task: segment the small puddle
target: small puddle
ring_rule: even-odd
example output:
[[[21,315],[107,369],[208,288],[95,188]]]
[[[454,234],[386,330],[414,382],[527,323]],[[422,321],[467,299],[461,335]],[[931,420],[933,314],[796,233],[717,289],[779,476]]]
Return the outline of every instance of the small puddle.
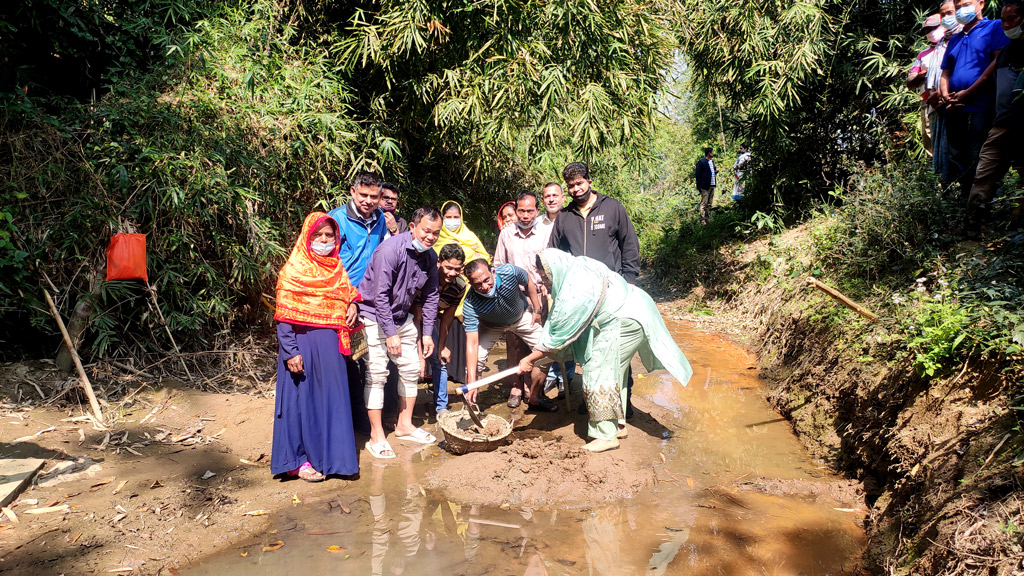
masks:
[[[670,416],[660,420],[676,433],[658,446],[666,461],[662,480],[628,502],[584,508],[537,507],[504,509],[449,501],[439,492],[423,488],[428,470],[445,460],[434,446],[391,464],[364,465],[361,478],[333,496],[275,512],[272,531],[258,541],[241,544],[182,573],[190,575],[315,574],[327,573],[426,576],[501,574],[529,576],[588,575],[616,576],[677,574],[698,575],[834,575],[854,573],[865,545],[862,516],[848,483],[831,475],[802,448],[787,422],[765,404],[753,355],[716,335],[703,333],[688,324],[671,322],[668,326],[693,365],[695,375],[686,389],[661,372],[636,378],[634,396],[646,398]],[[264,546],[278,540],[286,542],[280,549],[263,551]]]

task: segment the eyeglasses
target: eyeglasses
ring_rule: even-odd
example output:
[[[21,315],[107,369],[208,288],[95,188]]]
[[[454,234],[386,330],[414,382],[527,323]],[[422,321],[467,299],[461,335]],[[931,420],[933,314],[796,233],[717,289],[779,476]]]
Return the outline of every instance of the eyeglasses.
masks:
[[[392,203],[396,203],[398,202],[398,198],[397,196],[395,197],[382,197],[381,201],[383,202]]]

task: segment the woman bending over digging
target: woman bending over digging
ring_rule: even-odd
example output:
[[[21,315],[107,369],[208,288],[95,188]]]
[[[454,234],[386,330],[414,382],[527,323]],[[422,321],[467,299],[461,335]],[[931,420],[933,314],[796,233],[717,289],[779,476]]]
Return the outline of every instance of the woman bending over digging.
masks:
[[[593,440],[583,447],[591,452],[601,452],[619,447],[619,438],[626,438],[625,413],[628,368],[633,355],[638,352],[646,370],[666,369],[685,387],[693,373],[690,364],[673,340],[651,297],[641,289],[628,283],[602,263],[588,257],[577,257],[550,247],[537,256],[537,268],[553,302],[542,333],[540,346],[520,361],[520,373],[529,373],[537,360],[571,346],[574,358],[583,365],[583,389],[589,414],[588,435]]]

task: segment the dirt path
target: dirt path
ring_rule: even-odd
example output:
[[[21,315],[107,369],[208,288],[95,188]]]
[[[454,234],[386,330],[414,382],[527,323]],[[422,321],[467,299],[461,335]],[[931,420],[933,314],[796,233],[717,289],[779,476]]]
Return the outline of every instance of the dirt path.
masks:
[[[190,563],[268,529],[267,515],[259,513],[293,505],[294,500],[327,499],[341,491],[364,493],[366,481],[333,478],[321,484],[272,479],[269,473],[273,398],[241,394],[211,394],[190,389],[165,387],[157,390],[144,389],[119,415],[110,430],[96,430],[78,411],[4,403],[0,423],[2,457],[38,457],[48,460],[38,481],[10,507],[20,522],[0,523],[0,571],[27,574],[92,573],[155,574],[189,567]],[[637,417],[631,421],[630,449],[602,455],[600,469],[591,462],[593,456],[582,450],[584,432],[582,418],[563,404],[559,413],[538,415],[516,409],[514,444],[494,452],[453,457],[434,445],[426,449],[438,460],[427,486],[442,490],[453,499],[495,505],[558,503],[569,505],[605,501],[629,498],[653,482],[655,474],[649,463],[657,460],[657,443],[670,431],[658,421],[670,417],[657,407],[639,399]],[[493,413],[509,419],[511,411],[503,404],[506,388],[485,390],[480,401]],[[361,470],[367,471],[373,458],[361,452]],[[57,507],[53,512],[32,515],[31,509]],[[397,442],[399,452],[414,448]],[[433,418],[423,421],[433,430]],[[43,380],[47,371],[33,375]]]

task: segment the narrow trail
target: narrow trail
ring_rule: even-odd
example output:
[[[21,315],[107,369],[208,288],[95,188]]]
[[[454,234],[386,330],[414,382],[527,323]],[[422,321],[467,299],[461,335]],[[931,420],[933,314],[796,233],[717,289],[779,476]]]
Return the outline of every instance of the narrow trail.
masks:
[[[752,356],[735,344],[681,322],[668,324],[695,369],[690,387],[682,388],[662,372],[637,377],[633,400],[639,413],[630,423],[630,435],[619,450],[597,455],[571,455],[583,442],[576,412],[517,420],[515,442],[502,452],[452,456],[435,447],[398,446],[399,458],[384,464],[363,456],[361,479],[320,490],[273,514],[268,530],[256,539],[233,545],[184,573],[192,575],[278,574],[299,565],[316,573],[342,569],[347,573],[428,575],[447,574],[600,575],[667,574],[854,574],[865,546],[863,497],[856,484],[833,476],[807,455],[785,420],[766,406]],[[482,399],[500,408],[501,390]],[[290,482],[282,488],[307,488]]]

